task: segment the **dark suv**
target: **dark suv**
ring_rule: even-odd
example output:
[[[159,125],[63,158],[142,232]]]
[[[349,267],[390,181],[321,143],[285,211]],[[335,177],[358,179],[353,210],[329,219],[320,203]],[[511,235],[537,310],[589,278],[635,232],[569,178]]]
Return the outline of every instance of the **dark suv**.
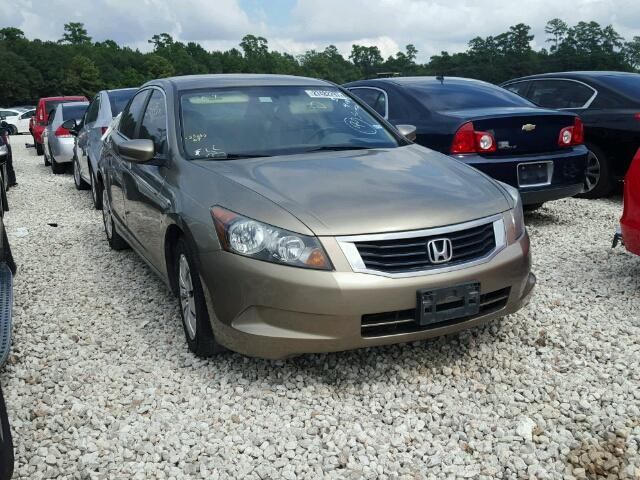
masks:
[[[640,143],[640,74],[633,73],[601,71],[589,72],[575,72],[549,73],[519,78],[503,83],[503,87],[524,97],[539,106],[578,113],[584,122],[586,143],[590,151],[585,187],[585,192],[581,195],[587,198],[596,198],[604,196],[611,192],[617,181],[622,180]]]

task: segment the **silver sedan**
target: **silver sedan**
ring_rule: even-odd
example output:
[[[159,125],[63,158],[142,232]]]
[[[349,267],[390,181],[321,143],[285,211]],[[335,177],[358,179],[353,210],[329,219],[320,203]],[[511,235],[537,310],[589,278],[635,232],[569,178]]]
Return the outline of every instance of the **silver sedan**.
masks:
[[[48,123],[43,133],[42,141],[44,149],[44,162],[46,166],[51,165],[53,173],[57,174],[65,172],[66,164],[73,162],[74,152],[74,138],[68,129],[62,124],[70,120],[75,120],[76,123],[80,123],[88,106],[88,102],[70,102],[58,104],[53,112],[50,113]]]

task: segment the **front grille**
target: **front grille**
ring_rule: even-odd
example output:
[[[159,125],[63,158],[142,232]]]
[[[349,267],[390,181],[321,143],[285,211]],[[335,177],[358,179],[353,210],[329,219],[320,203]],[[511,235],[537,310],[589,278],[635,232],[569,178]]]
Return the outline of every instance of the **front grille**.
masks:
[[[465,263],[484,257],[494,250],[496,246],[496,240],[494,232],[494,226],[492,222],[478,226],[437,235],[408,238],[354,242],[362,260],[367,269],[390,273],[399,273],[428,270],[434,268],[448,267]],[[447,238],[452,242],[452,257],[449,262],[434,264],[429,260],[427,246],[428,240]]]
[[[361,321],[361,333],[362,337],[374,337],[401,334],[418,332],[447,326],[467,321],[485,315],[496,312],[504,308],[507,304],[510,292],[510,286],[503,289],[488,293],[480,296],[480,309],[478,314],[423,326],[419,325],[416,319],[416,309],[411,309],[399,311],[363,315]]]

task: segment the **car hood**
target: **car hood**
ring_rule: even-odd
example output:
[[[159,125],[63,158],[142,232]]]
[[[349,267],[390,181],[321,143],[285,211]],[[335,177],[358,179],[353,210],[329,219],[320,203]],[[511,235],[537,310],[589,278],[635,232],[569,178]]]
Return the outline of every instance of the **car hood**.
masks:
[[[397,148],[330,152],[217,162],[207,162],[202,165],[265,197],[290,212],[318,236],[362,234],[411,230],[454,224],[492,215],[509,209],[510,205],[503,191],[493,180],[474,169],[452,158],[416,145]],[[250,216],[252,212],[238,212]]]

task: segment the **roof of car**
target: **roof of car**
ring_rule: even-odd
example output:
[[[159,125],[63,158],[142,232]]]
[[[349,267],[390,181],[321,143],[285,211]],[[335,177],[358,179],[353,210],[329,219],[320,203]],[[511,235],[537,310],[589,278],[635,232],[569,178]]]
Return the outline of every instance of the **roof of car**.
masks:
[[[178,90],[187,90],[203,88],[210,88],[260,86],[328,86],[332,83],[322,80],[298,76],[282,75],[256,74],[209,74],[207,75],[193,75],[172,77],[150,81],[142,86],[151,85],[165,85],[169,84]]]
[[[86,97],[80,95],[78,96],[62,96],[44,97],[40,98],[40,101],[48,101],[55,100],[53,101],[63,100],[86,99]]]
[[[591,78],[595,79],[613,76],[631,76],[638,75],[637,73],[613,71],[567,71],[565,72],[552,72],[533,75],[512,79],[503,83],[509,83],[526,80],[544,78],[561,78],[559,77],[580,79],[581,78]]]
[[[352,85],[365,84],[371,82],[390,84],[394,84],[399,86],[418,85],[442,83],[452,83],[456,84],[473,83],[487,83],[480,80],[470,78],[447,76],[412,76],[410,77],[398,77],[376,78],[365,80],[361,80],[345,84],[348,86]]]

